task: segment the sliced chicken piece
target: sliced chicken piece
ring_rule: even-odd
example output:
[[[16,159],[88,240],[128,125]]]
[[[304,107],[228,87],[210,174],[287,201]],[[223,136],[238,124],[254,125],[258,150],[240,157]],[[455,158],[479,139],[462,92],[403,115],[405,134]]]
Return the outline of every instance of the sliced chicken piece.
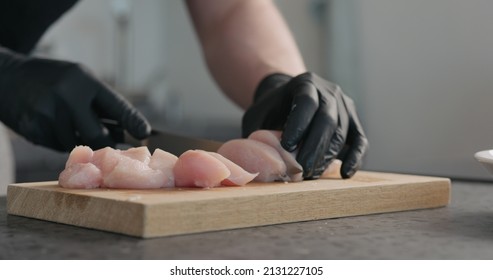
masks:
[[[151,169],[148,164],[140,161],[120,154],[114,167],[110,172],[106,173],[103,172],[103,182],[102,187],[123,189],[127,188],[138,189],[154,189],[164,187],[167,180],[167,178],[162,171]]]
[[[323,173],[320,178],[343,179],[342,178],[342,176],[340,174],[340,170],[342,165],[342,161],[338,159],[336,159],[332,161],[327,168]]]
[[[108,147],[106,147],[95,151],[93,155],[92,163],[101,170],[102,174],[109,174],[115,167],[118,163],[120,158],[121,158],[121,151]]]
[[[221,182],[221,185],[228,186],[241,186],[245,185],[253,180],[260,173],[251,173],[245,170],[241,167],[235,163],[221,155],[213,152],[208,152],[213,156],[222,162],[229,169],[231,173],[229,177],[225,179]]]
[[[163,187],[173,187],[175,184],[174,176],[173,172],[173,168],[177,161],[178,157],[170,153],[160,149],[155,149],[150,159],[149,166],[152,169],[160,171],[163,173],[164,177]]]
[[[282,158],[286,166],[287,170],[287,174],[292,182],[303,181],[303,169],[301,165],[296,161],[296,152],[291,153],[284,149],[281,145],[280,141],[282,132],[281,131],[267,130],[258,130],[251,133],[248,137],[248,139],[256,140],[264,143],[276,149]]]
[[[225,164],[208,152],[200,150],[188,150],[179,157],[175,165],[173,170],[175,178],[175,186],[180,187],[199,187],[208,188],[220,186],[222,181],[230,176],[231,172]]]
[[[89,189],[93,188],[97,188],[101,186],[103,181],[102,173],[94,164],[90,163],[73,163],[67,167],[60,173],[59,178],[59,185],[65,188]]]
[[[101,169],[103,177],[103,182],[102,187],[111,188],[122,188],[151,189],[160,188],[174,185],[173,179],[169,177],[170,170],[156,170],[150,167],[151,158],[151,154],[146,146],[136,148],[132,148],[122,151],[110,148],[106,148],[96,151],[93,158],[94,164]],[[164,162],[158,162],[165,157],[159,152],[153,161],[153,166],[163,166]],[[171,159],[173,165],[175,160]]]
[[[254,174],[258,173],[254,180],[255,181],[263,182],[282,181],[290,181],[291,179],[287,173],[287,167],[283,159],[279,153],[274,147],[259,141],[251,139],[233,139],[225,143],[218,149],[218,153],[235,163],[247,171]]]
[[[75,163],[88,163],[92,161],[93,155],[93,151],[90,147],[86,146],[76,146],[70,153],[66,163],[65,167],[67,167]]]
[[[122,156],[123,155],[142,162],[146,164],[149,164],[151,158],[151,154],[147,146],[142,146],[140,147],[136,147],[121,151]]]

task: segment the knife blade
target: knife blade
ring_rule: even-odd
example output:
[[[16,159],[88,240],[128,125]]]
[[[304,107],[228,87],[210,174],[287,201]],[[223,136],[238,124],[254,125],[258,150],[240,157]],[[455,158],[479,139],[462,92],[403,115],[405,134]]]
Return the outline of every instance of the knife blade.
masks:
[[[125,133],[125,143],[134,147],[141,146],[147,146],[151,153],[157,148],[164,150],[177,156],[180,156],[184,152],[188,150],[198,149],[212,152],[216,152],[223,143],[218,141],[194,137],[187,136],[165,131],[152,129],[150,137],[141,141],[134,138],[127,133]]]
[[[162,130],[152,129],[151,134],[147,139],[141,140],[134,139],[126,130],[124,133],[124,139],[122,144],[129,145],[133,147],[143,146],[147,146],[152,153],[157,148],[158,148],[171,153],[177,156],[188,150],[198,149],[207,151],[216,152],[223,143],[222,142],[206,139],[196,137],[192,137]],[[119,127],[118,123],[112,120],[102,119],[102,123],[106,126]]]
[[[198,149],[212,152],[216,152],[223,143],[218,141],[200,138],[186,136],[178,134],[160,130],[155,130],[153,129],[150,137],[143,141],[143,144],[147,146],[151,152],[158,148],[164,150],[178,156],[184,152],[188,150]]]

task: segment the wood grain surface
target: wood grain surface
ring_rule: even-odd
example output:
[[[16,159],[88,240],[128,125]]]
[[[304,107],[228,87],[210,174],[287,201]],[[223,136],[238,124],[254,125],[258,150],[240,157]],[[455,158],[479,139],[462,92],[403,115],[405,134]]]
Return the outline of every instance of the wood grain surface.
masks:
[[[7,201],[7,213],[16,215],[146,238],[229,229],[350,216],[440,207],[446,206],[450,200],[451,191],[450,180],[446,178],[375,172],[360,171],[352,178],[347,180],[335,179],[323,179],[293,183],[252,183],[242,187],[221,187],[208,189],[190,188],[174,188],[154,190],[120,190],[102,189],[78,190],[61,188],[56,181],[13,184],[8,186]]]

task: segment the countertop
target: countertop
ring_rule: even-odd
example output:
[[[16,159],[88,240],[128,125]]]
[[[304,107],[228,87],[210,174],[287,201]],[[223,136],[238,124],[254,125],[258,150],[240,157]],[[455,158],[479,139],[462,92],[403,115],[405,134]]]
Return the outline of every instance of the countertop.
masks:
[[[0,197],[0,259],[493,259],[493,183],[470,182],[452,180],[452,200],[449,206],[442,208],[332,219],[195,234],[149,239],[140,239],[121,235],[10,215],[6,214],[6,197]]]

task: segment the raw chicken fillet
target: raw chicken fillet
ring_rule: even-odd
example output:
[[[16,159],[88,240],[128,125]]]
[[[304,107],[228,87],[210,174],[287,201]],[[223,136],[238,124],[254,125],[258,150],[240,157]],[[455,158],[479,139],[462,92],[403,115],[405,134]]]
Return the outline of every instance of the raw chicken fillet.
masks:
[[[94,151],[86,146],[77,146],[71,151],[64,170],[60,173],[59,184],[66,188],[112,188],[153,189],[169,187],[191,187],[210,188],[220,186],[242,186],[252,181],[265,182],[281,181],[288,182],[295,182],[302,181],[303,168],[296,160],[297,151],[291,153],[282,148],[280,141],[281,131],[257,130],[246,139],[236,139],[228,141],[221,146],[217,153],[200,150],[188,150],[178,157],[161,149],[157,149],[151,154],[146,146],[139,147],[126,150],[119,150],[108,147]],[[321,178],[341,178],[339,174],[341,164],[340,160],[334,160],[324,172]]]

